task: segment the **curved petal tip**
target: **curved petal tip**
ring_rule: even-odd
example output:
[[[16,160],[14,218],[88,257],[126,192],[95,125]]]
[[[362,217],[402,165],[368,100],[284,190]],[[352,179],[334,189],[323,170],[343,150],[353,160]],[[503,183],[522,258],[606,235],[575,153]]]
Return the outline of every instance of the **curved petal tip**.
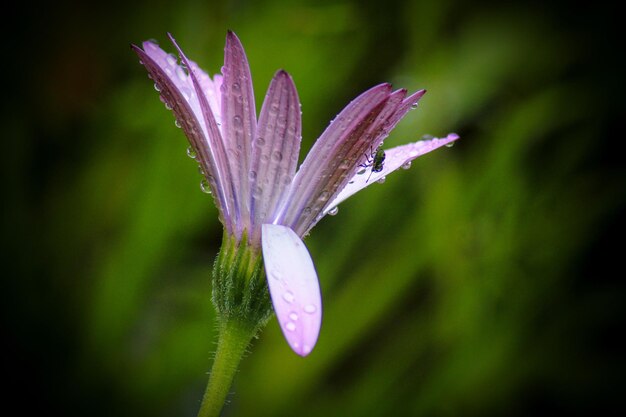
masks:
[[[321,326],[322,308],[320,288],[315,269],[310,255],[303,242],[293,230],[282,225],[262,224],[262,250],[269,289],[277,319],[286,340],[294,352],[303,357],[308,355],[316,344]]]

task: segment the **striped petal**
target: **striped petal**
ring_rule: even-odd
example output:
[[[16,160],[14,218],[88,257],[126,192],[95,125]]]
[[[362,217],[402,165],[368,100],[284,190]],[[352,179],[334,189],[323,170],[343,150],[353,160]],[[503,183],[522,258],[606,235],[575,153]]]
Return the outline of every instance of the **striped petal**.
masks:
[[[330,197],[324,201],[318,198],[318,203],[312,202],[306,205],[314,208],[313,212],[314,216],[307,218],[300,218],[294,229],[305,234],[319,222],[324,215],[323,209],[330,201],[334,200],[339,193],[347,184],[355,174],[359,168],[378,147],[387,136],[394,126],[389,121],[397,114],[398,109],[401,105],[406,94],[406,90],[398,90],[390,95],[384,107],[363,133],[359,139],[349,151],[350,158],[349,159],[350,167],[339,175],[334,175],[327,178],[322,178],[320,187],[325,190],[330,190]]]
[[[236,209],[235,218],[239,236],[244,229],[250,230],[249,199],[250,194],[249,175],[251,156],[251,144],[256,130],[256,113],[254,97],[249,65],[241,42],[233,32],[229,31],[226,40],[224,64],[222,69],[223,77],[221,91],[222,89],[222,130],[227,152],[229,157],[230,169],[237,190],[242,197],[239,201]]]
[[[232,230],[231,218],[227,206],[222,184],[218,182],[220,177],[215,159],[210,156],[209,134],[200,102],[192,80],[178,63],[176,57],[165,52],[154,42],[147,41],[142,44],[143,49],[135,45],[130,45],[148,72],[167,107],[172,109],[175,116],[177,126],[181,127],[197,155],[198,161],[206,175],[214,195],[222,223],[228,231]]]
[[[300,235],[304,234],[306,227],[301,226],[310,224],[319,214],[326,205],[336,190],[327,188],[329,184],[337,184],[340,178],[347,176],[355,167],[362,155],[356,154],[353,149],[360,146],[368,140],[364,134],[385,108],[391,91],[391,86],[387,84],[381,84],[365,92],[354,100],[338,115],[315,143],[296,175],[294,181],[286,198],[277,222],[291,227]]]
[[[255,139],[253,144],[251,166],[249,174],[251,192],[250,210],[252,218],[252,241],[257,242],[260,238],[260,224],[273,222],[277,206],[290,184],[295,174],[300,147],[301,133],[301,121],[300,104],[295,85],[289,74],[281,70],[276,73],[269,86],[261,111]]]
[[[237,190],[233,189],[233,183],[222,136],[207,95],[211,96],[215,101],[214,84],[207,75],[200,71],[196,64],[189,61],[171,34],[167,35],[176,48],[184,65],[187,67],[199,104],[207,133],[208,146],[194,147],[198,161],[207,161],[207,167],[203,170],[210,176],[214,176],[216,183],[222,185],[215,191],[221,193],[220,198],[226,203],[225,211],[233,214],[236,204]],[[231,224],[230,230],[235,227]]]
[[[262,249],[268,284],[276,316],[282,331],[291,348],[300,356],[307,356],[316,344],[321,326],[322,309],[320,289],[315,269],[309,253],[304,244],[295,232],[289,228],[284,226],[265,223],[262,227]]]
[[[396,147],[385,151],[386,156],[383,168],[380,172],[372,172],[368,169],[361,173],[355,175],[346,186],[332,202],[324,209],[323,214],[326,214],[339,204],[357,192],[383,178],[392,172],[409,163],[413,160],[442,146],[449,145],[460,138],[456,133],[450,133],[444,138],[435,138],[428,140],[424,140]]]

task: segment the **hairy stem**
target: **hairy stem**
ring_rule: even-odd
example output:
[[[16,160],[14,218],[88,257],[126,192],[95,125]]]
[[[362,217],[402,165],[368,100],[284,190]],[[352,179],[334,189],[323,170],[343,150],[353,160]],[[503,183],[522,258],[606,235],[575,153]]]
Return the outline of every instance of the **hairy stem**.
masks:
[[[257,330],[253,327],[247,326],[234,320],[229,320],[222,323],[220,328],[218,344],[212,369],[210,375],[208,384],[198,413],[198,417],[218,417],[223,407],[229,393],[236,372],[240,362],[251,340],[254,336]]]

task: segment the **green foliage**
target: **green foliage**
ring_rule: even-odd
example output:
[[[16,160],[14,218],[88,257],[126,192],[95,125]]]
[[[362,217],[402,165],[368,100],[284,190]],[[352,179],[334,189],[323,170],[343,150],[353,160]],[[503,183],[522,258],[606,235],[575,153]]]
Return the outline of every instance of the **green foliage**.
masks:
[[[68,416],[195,416],[215,348],[217,320],[211,302],[211,269],[220,247],[222,230],[211,197],[200,192],[197,168],[185,155],[186,141],[127,45],[156,37],[167,51],[166,31],[172,31],[188,56],[211,73],[219,72],[226,28],[236,31],[248,53],[259,108],[272,73],[283,67],[296,81],[303,109],[303,155],[337,112],[361,91],[384,80],[413,91],[425,87],[429,92],[385,142],[387,148],[430,135],[457,132],[462,137],[452,149],[442,149],[414,161],[410,170],[398,172],[342,204],[337,216],[325,218],[306,240],[320,277],[324,304],[323,324],[317,348],[304,360],[290,351],[273,319],[259,336],[236,377],[233,396],[225,416],[515,416],[566,412],[572,415],[615,411],[621,403],[624,346],[613,340],[624,312],[624,283],[615,272],[622,253],[611,241],[625,230],[619,216],[626,202],[625,171],[615,145],[622,122],[623,68],[616,41],[618,13],[597,5],[583,11],[570,4],[385,1],[263,1],[255,2],[137,2],[123,6],[60,4],[49,14],[21,19],[27,29],[8,65],[21,82],[10,83],[11,108],[4,110],[3,215],[5,303],[15,398],[36,398],[43,408]]]

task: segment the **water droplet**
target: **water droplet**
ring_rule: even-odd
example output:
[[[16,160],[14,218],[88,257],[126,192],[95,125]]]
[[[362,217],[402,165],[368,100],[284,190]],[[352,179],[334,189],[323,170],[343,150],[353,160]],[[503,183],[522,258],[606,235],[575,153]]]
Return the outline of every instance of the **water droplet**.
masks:
[[[285,326],[285,327],[288,331],[292,331],[292,332],[296,330],[296,326],[295,323],[291,322],[288,322]]]
[[[242,124],[242,120],[241,116],[237,115],[233,117],[233,123],[235,127],[241,127],[243,123]]]
[[[297,321],[299,317],[297,313],[293,312],[289,314],[289,318],[293,321]]]
[[[310,215],[312,210],[311,207],[305,207],[303,211],[303,215],[307,216]]]
[[[209,182],[205,179],[202,179],[200,183],[200,187],[202,191],[203,192],[207,194],[211,194],[211,191]]]
[[[158,92],[162,91],[161,90],[160,86],[156,83],[154,83],[154,89]]]
[[[277,162],[281,161],[283,157],[282,153],[279,151],[274,151],[272,154],[272,159]]]
[[[405,162],[402,166],[402,169],[406,170],[410,168],[411,166],[411,161],[409,161]]]
[[[309,314],[314,314],[317,310],[316,306],[312,304],[309,304],[304,307],[304,311]]]
[[[282,297],[287,303],[291,303],[293,302],[295,298],[292,292],[288,291],[282,295]]]
[[[240,91],[241,89],[240,84],[236,82],[234,83],[233,83],[232,87],[233,91]]]
[[[362,175],[366,172],[366,168],[364,168],[362,167],[358,172],[357,170],[357,175]]]
[[[434,139],[434,136],[427,134],[425,135],[423,135],[421,139],[424,140],[430,140]]]
[[[302,350],[305,355],[306,355],[311,352],[312,349],[310,345],[304,344]]]
[[[339,210],[338,206],[336,206],[334,207],[328,211],[328,214],[332,216],[333,216],[337,215]]]
[[[256,186],[253,191],[253,197],[257,199],[261,198],[263,193],[263,189],[259,186]]]
[[[204,176],[205,174],[205,172],[203,168],[201,167],[203,166],[198,165],[198,171],[200,175]]]
[[[257,176],[257,175],[256,171],[249,171],[249,172],[248,176],[250,181],[252,181],[256,180]]]
[[[188,157],[193,158],[191,159],[196,159],[197,155],[194,149],[190,146],[188,146],[186,152]]]
[[[167,101],[163,104],[165,104],[165,108],[168,110],[172,110],[172,107]]]
[[[255,142],[257,146],[261,147],[265,145],[265,139],[262,137],[258,137]]]
[[[379,178],[376,182],[382,184],[385,182],[386,178],[387,177],[382,176],[384,177]]]
[[[445,143],[445,147],[446,147],[450,148],[454,146],[455,142],[456,141],[451,141],[453,142],[450,142],[446,144]]]
[[[416,103],[418,102],[414,103],[411,105],[411,109],[416,109],[418,107],[418,103]]]
[[[177,128],[181,128],[181,126],[180,122],[176,119],[175,119],[174,123]]]

